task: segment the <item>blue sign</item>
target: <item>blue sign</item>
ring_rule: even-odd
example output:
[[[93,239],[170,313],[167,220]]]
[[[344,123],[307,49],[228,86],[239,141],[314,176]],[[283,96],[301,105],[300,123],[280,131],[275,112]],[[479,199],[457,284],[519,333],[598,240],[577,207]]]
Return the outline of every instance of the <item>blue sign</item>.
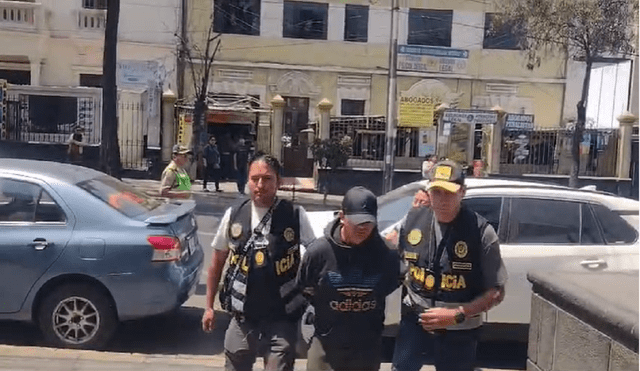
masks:
[[[461,49],[456,49],[445,47],[424,46],[418,45],[398,45],[398,54],[405,54],[421,56],[429,56],[451,58],[462,58],[467,59],[469,55],[469,51]]]

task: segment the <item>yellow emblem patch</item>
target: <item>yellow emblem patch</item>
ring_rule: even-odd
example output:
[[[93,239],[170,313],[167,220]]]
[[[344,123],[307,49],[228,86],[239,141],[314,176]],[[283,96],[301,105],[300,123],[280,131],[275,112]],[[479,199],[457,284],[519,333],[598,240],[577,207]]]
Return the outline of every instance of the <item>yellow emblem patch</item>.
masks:
[[[405,252],[404,254],[404,258],[407,260],[416,261],[418,258],[418,254],[414,252]]]
[[[261,251],[257,251],[255,255],[255,261],[258,266],[262,266],[264,263],[265,257],[263,252]]]
[[[468,253],[468,249],[467,244],[463,241],[459,241],[455,244],[454,251],[455,253],[458,258],[462,258],[466,257]]]
[[[411,230],[407,237],[407,241],[412,245],[416,245],[421,242],[422,238],[422,234],[421,230],[417,229],[412,229],[414,230]]]
[[[288,242],[292,242],[293,241],[295,237],[295,233],[293,229],[294,228],[289,227],[284,230],[283,235],[284,239]]]
[[[425,279],[425,287],[430,290],[434,287],[435,283],[435,277],[431,274],[429,274]]]
[[[241,236],[242,232],[242,225],[239,223],[234,223],[231,227],[230,232],[231,230],[231,237],[234,238],[238,238]]]
[[[437,180],[444,180],[448,181],[451,177],[452,172],[452,168],[448,166],[438,166],[435,170],[434,175],[434,179]]]

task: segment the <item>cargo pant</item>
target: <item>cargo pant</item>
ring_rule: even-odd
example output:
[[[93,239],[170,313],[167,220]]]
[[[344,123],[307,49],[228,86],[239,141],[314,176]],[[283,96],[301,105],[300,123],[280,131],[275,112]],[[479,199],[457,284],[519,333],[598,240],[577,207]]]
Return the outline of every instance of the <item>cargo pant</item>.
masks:
[[[290,321],[263,321],[259,322],[241,321],[233,317],[225,334],[224,344],[225,360],[225,370],[230,371],[251,371],[259,353],[264,357],[264,369],[271,371],[292,371],[295,359],[295,349],[297,338],[297,323]]]

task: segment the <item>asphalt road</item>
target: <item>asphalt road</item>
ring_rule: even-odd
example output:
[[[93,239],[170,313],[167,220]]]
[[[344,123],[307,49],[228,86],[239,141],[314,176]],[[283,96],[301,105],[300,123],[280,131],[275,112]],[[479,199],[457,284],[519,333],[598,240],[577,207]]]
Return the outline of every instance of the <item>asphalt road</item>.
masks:
[[[205,267],[195,294],[177,312],[146,319],[122,323],[107,350],[117,352],[149,354],[196,356],[208,356],[221,354],[223,350],[224,331],[229,323],[229,316],[218,307],[216,313],[216,329],[208,335],[202,331],[200,321],[205,306],[206,282],[206,272],[211,260],[211,242],[217,230],[218,224],[226,208],[240,199],[236,193],[213,193],[199,193],[195,198],[197,202],[196,215],[199,231],[199,237],[205,252]],[[480,367],[507,369],[525,369],[526,355],[526,344],[492,342],[481,344],[479,350]],[[21,323],[0,321],[0,344],[24,346],[47,346],[42,341],[42,337],[35,326]],[[335,202],[324,206],[321,201],[301,200],[301,204],[309,211],[335,208]],[[390,340],[385,349],[384,360],[389,363],[393,344]]]

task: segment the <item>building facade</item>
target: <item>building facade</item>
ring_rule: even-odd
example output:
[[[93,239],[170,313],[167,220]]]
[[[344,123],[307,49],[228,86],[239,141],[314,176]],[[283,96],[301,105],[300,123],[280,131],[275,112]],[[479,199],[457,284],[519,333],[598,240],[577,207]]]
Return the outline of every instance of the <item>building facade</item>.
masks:
[[[306,1],[272,0],[194,0],[188,14],[188,28],[196,43],[198,34],[203,34],[213,19],[214,30],[221,33],[221,48],[214,63],[215,69],[208,88],[215,93],[247,94],[257,97],[266,105],[279,94],[285,101],[283,132],[289,136],[294,144],[307,134],[300,132],[318,117],[318,103],[325,98],[331,101],[331,116],[386,115],[391,27],[391,0]],[[434,0],[399,0],[398,23],[399,60],[397,86],[398,96],[409,94],[430,97],[436,103],[445,103],[461,109],[489,109],[498,105],[509,113],[534,115],[536,126],[557,127],[561,124],[566,80],[564,55],[552,56],[532,70],[527,69],[525,57],[516,47],[516,40],[507,32],[488,32],[494,9],[490,1]],[[419,156],[415,148],[407,151],[413,157]]]
[[[11,84],[54,86],[99,86],[102,73],[104,30],[106,19],[106,0],[68,0],[8,1],[0,1],[0,38],[3,47],[0,53],[0,79],[5,79]],[[162,79],[166,87],[175,87],[175,67],[176,33],[179,26],[179,0],[160,0],[149,2],[122,0],[119,21],[118,61],[152,61],[161,66]]]
[[[107,0],[36,0],[8,1],[0,0],[0,80],[8,82],[7,123],[1,139],[18,142],[64,145],[70,135],[77,127],[83,131],[83,142],[96,148],[101,144],[102,71]],[[178,39],[175,35],[179,31],[180,0],[157,0],[151,1],[121,0],[118,26],[117,83],[120,92],[118,106],[120,153],[123,166],[128,169],[147,169],[149,165],[149,150],[158,152],[163,141],[161,137],[161,100],[163,90],[176,88],[176,51]],[[165,146],[172,146],[175,138],[164,139]]]

